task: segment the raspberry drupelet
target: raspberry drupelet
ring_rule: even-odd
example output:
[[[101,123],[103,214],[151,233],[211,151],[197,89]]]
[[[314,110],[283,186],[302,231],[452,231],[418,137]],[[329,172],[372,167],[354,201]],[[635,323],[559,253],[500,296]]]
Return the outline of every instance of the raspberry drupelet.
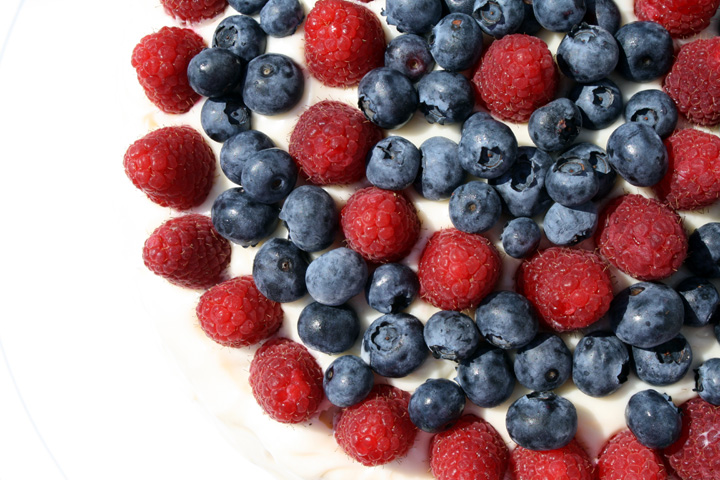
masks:
[[[708,27],[714,14],[720,4],[720,0],[635,0],[634,5],[635,14],[639,20],[656,22],[667,29],[674,38],[684,38],[698,33]]]
[[[184,23],[197,23],[214,18],[224,12],[228,4],[227,0],[161,0],[164,9],[167,14]]]
[[[515,480],[533,480],[539,478],[551,478],[555,480],[591,480],[595,479],[593,465],[586,451],[574,440],[567,445],[559,449],[544,451],[534,451],[518,446],[512,452],[510,460],[510,468]]]
[[[640,478],[647,480],[666,480],[668,476],[661,454],[657,450],[646,447],[637,440],[630,430],[624,430],[611,437],[604,447],[598,458],[597,467],[598,480],[628,480]]]

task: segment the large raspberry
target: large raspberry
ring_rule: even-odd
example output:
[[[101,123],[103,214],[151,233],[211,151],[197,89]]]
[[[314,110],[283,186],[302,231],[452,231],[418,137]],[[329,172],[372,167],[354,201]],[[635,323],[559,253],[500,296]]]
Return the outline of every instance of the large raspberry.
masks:
[[[403,258],[408,254],[418,239],[420,230],[420,223],[414,204],[402,193],[385,190],[375,187],[368,187],[353,194],[342,209],[340,220],[342,229],[349,247],[361,254],[368,261],[378,263],[394,262]]]
[[[574,439],[567,445],[559,449],[546,451],[534,451],[518,446],[512,452],[510,460],[510,468],[515,480],[534,480],[538,479],[557,480],[593,480],[594,469],[588,454]]]
[[[630,430],[623,430],[612,437],[604,447],[598,458],[597,466],[598,480],[633,480],[637,479],[650,480],[664,480],[668,478],[667,472],[662,457],[658,451],[642,445],[635,437]]]
[[[720,4],[720,0],[635,0],[634,11],[639,20],[652,21],[661,25],[668,30],[671,35],[676,38],[682,38],[694,35],[708,27],[712,18]]]
[[[648,281],[664,279],[673,274],[683,263],[687,254],[688,242],[680,216],[672,209],[656,200],[636,194],[628,194],[613,199],[606,205],[601,213],[595,238],[600,254],[618,269],[639,280]]]
[[[207,197],[213,184],[216,162],[214,153],[201,134],[189,126],[172,126],[155,130],[133,143],[126,152],[124,158],[125,172],[135,186],[141,190],[156,204],[181,210],[185,210],[200,205]]]
[[[699,39],[681,46],[674,63],[664,82],[663,89],[674,101],[679,111],[690,121],[699,125],[708,126],[714,126],[720,124],[720,104],[717,100],[720,96],[720,37],[715,37],[711,39]]]
[[[219,235],[208,216],[197,214],[189,214],[168,220],[156,229],[145,242],[143,250],[143,260],[148,269],[176,285],[194,289],[206,289],[220,282],[231,259],[231,246],[229,241]]]
[[[522,34],[511,34],[493,42],[482,58],[472,77],[472,81],[476,90],[476,97],[481,98],[491,113],[503,120],[515,122],[527,122],[533,111],[549,102],[554,98],[558,82],[558,73],[551,53],[547,45],[539,38]]]
[[[363,178],[365,171],[365,161],[367,153],[383,136],[382,130],[367,120],[360,110],[338,101],[324,100],[310,107],[299,118],[290,137],[289,152],[310,182],[320,185],[333,184],[347,184],[355,182]]]
[[[552,247],[541,251],[521,263],[516,275],[517,291],[526,296],[533,305],[540,316],[541,322],[551,329],[558,331],[567,331],[586,327],[598,320],[607,312],[613,297],[611,280],[607,271],[607,265],[595,254],[586,250],[564,247]]]
[[[228,4],[227,0],[160,0],[167,14],[185,23],[195,23],[214,18],[219,15],[224,11]]]
[[[305,26],[305,57],[309,72],[324,84],[333,87],[345,87],[357,85],[365,74],[371,70],[384,65],[385,38],[381,23],[375,15],[366,7],[343,0],[319,0],[308,15]]]
[[[270,300],[261,294],[256,285],[252,276],[243,276],[231,279],[214,286],[202,295],[196,308],[196,313],[201,327],[206,335],[221,345],[237,348],[255,344],[270,337],[280,328],[283,320],[283,311],[280,304]]]
[[[163,27],[157,32],[144,36],[135,47],[132,53],[131,64],[135,68],[138,80],[149,100],[164,112],[173,114],[186,113],[201,97],[190,87],[187,76],[187,68],[191,59],[205,47],[205,43],[200,36],[190,29],[177,27]]]
[[[497,250],[487,238],[481,235],[466,233],[453,228],[436,231],[429,240],[421,256],[418,269],[421,297],[433,305],[444,310],[462,310],[476,307],[494,288],[500,276],[502,264]]]
[[[720,480],[720,406],[715,406],[698,397],[694,397],[680,406],[683,424],[679,439],[672,445],[663,451],[668,463],[675,471],[681,480]]]

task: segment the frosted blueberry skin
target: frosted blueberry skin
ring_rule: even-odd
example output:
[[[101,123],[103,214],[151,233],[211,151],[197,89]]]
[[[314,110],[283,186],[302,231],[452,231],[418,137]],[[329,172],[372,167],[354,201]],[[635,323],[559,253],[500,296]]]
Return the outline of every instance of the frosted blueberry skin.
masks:
[[[531,115],[528,122],[528,131],[534,144],[543,151],[552,152],[563,150],[572,144],[579,134],[582,126],[582,115],[578,106],[571,100],[567,98],[559,98],[535,110]]]
[[[518,149],[518,143],[511,129],[506,125],[484,112],[477,112],[471,116],[464,122],[461,132],[461,137],[458,147],[458,156],[460,163],[464,170],[472,175],[482,178],[490,179],[499,177],[510,169],[516,160]]]
[[[410,186],[415,179],[420,168],[421,158],[420,150],[411,142],[404,137],[396,136],[389,136],[379,141],[368,153],[366,167],[366,176],[368,181],[375,186],[382,189],[395,191],[402,190]]]
[[[220,143],[224,142],[236,134],[249,130],[251,126],[251,115],[249,110],[240,96],[234,95],[216,98],[207,98],[203,104],[201,111],[201,125],[205,133],[213,140]]]
[[[685,264],[693,274],[707,278],[720,278],[720,223],[716,222],[710,222],[703,225],[692,232],[688,239],[688,253]]]
[[[661,180],[667,171],[668,167],[668,154],[662,140],[652,127],[642,123],[630,122],[620,126],[612,132],[608,140],[606,148],[608,159],[613,168],[629,183],[634,186],[644,187],[653,186]]]
[[[475,0],[472,15],[483,31],[494,38],[499,38],[516,32],[522,24],[525,16],[525,3],[521,0]]]
[[[242,59],[229,50],[213,48],[205,48],[193,57],[188,64],[187,73],[188,83],[195,92],[206,97],[218,97],[229,94],[241,80],[244,71]]]
[[[519,217],[511,220],[507,223],[501,234],[501,241],[505,253],[514,258],[520,259],[524,258],[537,250],[541,239],[541,230],[537,223],[532,219],[528,217]]]
[[[506,425],[509,436],[519,445],[530,450],[552,450],[564,447],[573,439],[577,430],[577,413],[573,404],[566,399],[558,396],[551,392],[533,392],[517,399],[508,409],[506,416]]]
[[[581,159],[587,161],[592,167],[598,182],[598,191],[591,200],[596,201],[602,200],[613,188],[617,177],[617,173],[610,164],[604,149],[591,143],[586,142],[582,142],[572,146],[568,149],[558,156],[558,160],[568,161],[574,159]]]
[[[384,129],[392,129],[399,128],[410,120],[418,107],[418,94],[411,81],[399,71],[386,67],[382,67],[369,71],[358,84],[358,107],[369,121]]]
[[[385,314],[378,318],[368,327],[363,336],[361,356],[370,366],[379,375],[391,378],[400,378],[408,375],[421,366],[428,354],[423,335],[423,324],[414,316],[405,313]]]
[[[684,306],[684,324],[693,327],[701,327],[709,324],[718,318],[716,314],[720,301],[720,294],[714,284],[705,278],[695,276],[683,279],[675,288],[680,295]]]
[[[535,147],[522,146],[518,148],[517,158],[514,164],[505,174],[493,179],[489,179],[488,183],[494,187],[503,200],[505,207],[512,216],[519,217],[532,217],[546,211],[553,202],[545,188],[545,179],[547,172],[553,163],[552,157],[547,153]]]
[[[379,266],[370,276],[365,289],[365,296],[369,306],[382,313],[397,313],[408,307],[417,296],[419,289],[419,281],[415,272],[407,266],[399,263],[390,263]]]
[[[396,26],[397,30],[402,33],[424,34],[430,32],[432,28],[442,17],[442,0],[386,0],[385,7],[380,13],[386,17],[387,24]]]
[[[304,185],[296,188],[287,197],[279,214],[279,218],[284,221],[288,231],[288,238],[301,249],[307,252],[316,252],[326,249],[333,243],[339,228],[339,215],[335,204],[331,196],[323,188],[313,185]]]
[[[251,156],[244,165],[241,177],[241,182],[246,192],[258,201],[268,204],[272,204],[280,201],[288,196],[295,186],[298,175],[297,165],[291,156],[286,152],[278,148],[271,148],[259,151]]]
[[[416,191],[422,196],[430,200],[438,200],[450,197],[453,191],[465,181],[467,174],[459,163],[457,151],[458,147],[456,143],[444,137],[435,136],[427,139],[420,145],[421,159],[421,165],[413,185]]]
[[[472,181],[464,184],[455,189],[450,199],[449,206],[449,216],[452,223],[457,229],[465,232],[478,234],[491,229],[498,221],[502,212],[501,200],[494,188],[485,182],[479,181]]]
[[[506,401],[511,395],[515,385],[515,378],[510,360],[507,351],[489,344],[481,344],[470,358],[462,361],[458,366],[456,380],[463,389],[469,400],[476,405],[485,408],[492,408]]]
[[[334,360],[327,368],[324,373],[323,384],[325,395],[332,404],[339,407],[348,407],[356,404],[365,399],[374,386],[374,374],[368,365],[361,358],[351,355],[344,355]]]
[[[587,202],[581,205],[573,207],[567,207],[558,203],[553,204],[546,213],[543,222],[543,227],[545,234],[549,241],[556,245],[563,246],[573,246],[589,238],[594,234],[597,227],[599,216],[597,206],[592,202]]]
[[[568,207],[578,206],[589,202],[596,194],[599,189],[599,181],[591,164],[585,157],[575,156],[560,156],[547,173],[545,180],[545,186],[548,193],[554,201]]]
[[[458,362],[470,358],[477,349],[482,338],[474,321],[468,316],[460,312],[452,311],[441,311],[434,314],[427,320],[424,330],[424,339],[427,346],[434,358],[449,360]]]
[[[462,416],[466,401],[465,395],[461,387],[456,383],[446,379],[428,379],[415,390],[409,399],[408,411],[411,421],[421,430],[431,433],[436,433],[447,429]]]
[[[415,34],[403,34],[392,39],[388,44],[385,51],[384,62],[385,67],[393,68],[408,77],[412,82],[416,82],[425,75],[433,70],[435,63],[435,59],[431,53],[429,44],[425,38]]]
[[[617,70],[622,76],[629,80],[642,83],[662,77],[670,70],[674,57],[674,47],[670,33],[663,27],[657,23],[648,21],[635,21],[624,25],[614,34],[619,48],[619,58]]]
[[[268,0],[261,10],[259,15],[260,21],[260,25],[264,32],[273,37],[280,38],[292,35],[297,29],[305,17],[303,8],[298,0]]]
[[[632,354],[636,373],[641,380],[651,385],[658,386],[670,385],[682,379],[689,370],[693,359],[692,348],[683,335],[679,334],[674,338],[658,346],[647,349],[632,347]]]
[[[460,73],[438,70],[425,75],[418,83],[417,87],[419,103],[418,107],[428,122],[442,125],[458,123],[462,122],[472,114],[474,102],[474,93],[470,81]]]
[[[580,83],[589,83],[599,81],[612,73],[617,65],[619,56],[619,49],[616,41],[612,34],[599,26],[581,23],[572,27],[562,40],[557,49],[556,60],[560,71],[566,76]]]
[[[568,96],[580,109],[582,117],[582,127],[593,130],[600,130],[605,128],[614,123],[623,111],[623,105],[622,94],[618,86],[611,79],[604,78],[590,83],[576,85],[570,92]]]
[[[307,292],[305,281],[305,276],[309,261],[305,253],[288,240],[279,238],[273,238],[265,242],[255,255],[253,262],[252,275],[258,289],[268,299],[281,303],[291,302],[302,298]]]
[[[555,32],[568,32],[575,25],[580,23],[586,12],[585,0],[533,0],[533,7],[536,19],[545,29]]]
[[[298,104],[304,91],[304,77],[300,68],[291,58],[281,54],[267,53],[254,58],[248,63],[246,76],[243,88],[243,98],[248,108],[256,113],[264,115],[275,115],[289,111]]]
[[[213,224],[218,233],[232,242],[245,247],[257,245],[260,241],[270,236],[277,226],[279,209],[273,205],[264,204],[255,200],[246,193],[242,187],[236,187],[222,192],[215,200],[211,209],[211,216]]]
[[[702,399],[716,406],[720,405],[720,358],[711,358],[703,363],[696,371],[696,390]]]
[[[576,387],[585,394],[594,397],[603,397],[618,391],[628,379],[630,368],[630,355],[627,347],[623,342],[610,332],[597,331],[584,336],[578,343],[573,353],[572,380]]]
[[[228,0],[228,4],[234,9],[239,12],[246,15],[252,15],[258,13],[267,2],[269,0]]]
[[[451,13],[442,18],[433,28],[428,38],[430,51],[437,64],[448,72],[457,72],[468,69],[474,66],[482,53],[483,45],[483,37],[481,27],[470,15],[463,13]]]
[[[629,399],[625,412],[626,423],[639,442],[647,447],[656,449],[668,447],[678,439],[682,428],[681,412],[673,403],[669,396],[660,393],[652,389],[648,389],[635,394]]]
[[[254,154],[262,150],[275,147],[274,142],[265,134],[257,130],[248,130],[234,135],[226,140],[222,145],[219,156],[219,160],[220,166],[223,172],[230,181],[238,185],[242,185],[242,171],[248,158]]]
[[[310,263],[306,272],[306,283],[309,295],[316,301],[325,305],[338,306],[343,304],[356,295],[362,292],[367,279],[367,266],[364,260],[357,252],[345,247],[339,247],[322,254]]]
[[[620,26],[621,22],[621,14],[614,0],[585,0],[586,8],[586,13],[583,21],[589,24],[598,25],[614,35]]]
[[[247,15],[232,15],[222,20],[215,29],[212,40],[212,46],[221,49],[226,49],[230,51],[247,62],[260,55],[265,53],[267,41],[267,35],[263,30],[255,19]]]
[[[450,13],[456,13],[454,12],[464,13],[471,16],[475,0],[444,0],[444,4],[445,3]]]
[[[626,122],[635,122],[647,124],[653,128],[659,136],[664,138],[670,135],[674,131],[678,121],[678,113],[677,108],[674,102],[666,93],[661,90],[650,90],[639,91],[630,98],[624,109],[624,117]]]
[[[298,334],[303,343],[310,348],[328,354],[336,354],[344,352],[353,347],[360,333],[360,324],[357,314],[349,305],[329,306],[316,302],[312,302],[303,309],[298,317],[297,328]]]
[[[523,347],[531,342],[536,336],[539,326],[537,317],[531,304],[523,295],[510,291],[497,291],[490,294],[480,303],[475,312],[475,321],[480,332],[486,341],[502,349],[510,349]]]
[[[514,371],[517,381],[531,390],[540,391],[554,390],[562,385],[570,378],[573,360],[571,352],[560,336],[547,333],[540,333],[530,342],[517,350],[514,361]]]

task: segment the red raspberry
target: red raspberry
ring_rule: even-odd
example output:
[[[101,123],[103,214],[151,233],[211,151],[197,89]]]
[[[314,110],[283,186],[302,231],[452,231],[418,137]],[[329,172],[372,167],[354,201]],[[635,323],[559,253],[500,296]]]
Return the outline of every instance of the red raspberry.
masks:
[[[608,310],[613,297],[611,280],[607,270],[607,265],[593,252],[574,248],[562,247],[552,247],[538,252],[530,258],[523,261],[519,267],[516,275],[517,291],[526,296],[534,306],[540,317],[541,322],[547,327],[560,332],[587,327],[601,318]]]
[[[515,122],[527,122],[533,111],[549,102],[554,98],[558,82],[558,73],[551,53],[547,45],[539,38],[523,34],[511,34],[493,42],[477,66],[472,79],[476,92],[476,97],[481,98],[491,113],[503,120]]]
[[[177,27],[163,27],[157,32],[143,37],[133,50],[131,62],[137,73],[138,80],[149,100],[164,112],[173,114],[186,113],[201,97],[190,87],[187,76],[187,68],[191,59],[205,47],[202,37],[189,29]]]
[[[679,111],[690,121],[696,124],[706,126],[714,126],[720,124],[720,104],[717,100],[720,96],[720,36],[710,39],[700,39],[686,44],[681,47],[670,71],[664,81],[663,89],[674,101]]]
[[[162,206],[183,210],[198,206],[206,199],[213,184],[216,163],[215,154],[199,132],[188,126],[172,126],[155,130],[132,144],[125,153],[124,160],[125,172],[135,186],[141,190],[154,202]]]
[[[714,406],[699,397],[694,397],[680,406],[682,413],[682,429],[679,439],[672,445],[664,450],[665,459],[681,480],[720,480],[720,406]]]
[[[593,466],[587,452],[574,440],[567,445],[559,449],[546,451],[534,451],[518,446],[513,450],[510,459],[510,469],[515,476],[513,480],[593,480]]]
[[[597,468],[598,480],[633,480],[637,479],[650,480],[664,480],[668,478],[662,457],[658,451],[647,447],[638,442],[630,430],[624,430],[613,436],[604,447],[598,459]]]
[[[228,4],[227,0],[160,0],[166,13],[174,18],[179,20],[184,23],[195,23],[214,18],[222,13],[226,8]]]
[[[196,308],[196,313],[201,327],[206,335],[221,345],[237,348],[255,344],[270,337],[280,328],[283,320],[283,311],[280,304],[264,297],[257,288],[252,276],[244,276],[231,279],[214,286],[202,295]]]
[[[277,338],[269,340],[258,349],[251,363],[249,381],[254,396],[257,402],[272,419],[282,423],[302,423],[315,415],[324,396],[323,385],[323,372],[315,359],[305,346],[286,338]]]
[[[445,310],[462,310],[476,307],[494,288],[500,276],[502,263],[498,252],[488,239],[481,235],[466,233],[453,228],[436,231],[429,240],[420,258],[418,269],[421,297],[438,308]]]
[[[628,194],[613,199],[606,205],[601,213],[595,238],[600,254],[618,269],[637,279],[645,281],[659,280],[669,277],[682,265],[687,253],[687,236],[683,229],[681,218],[674,210],[656,200],[635,194]]]
[[[335,425],[335,437],[338,444],[350,457],[366,466],[383,465],[406,455],[413,444],[418,430],[409,418],[408,410],[409,394],[393,387],[377,385],[363,402],[341,410]]]
[[[713,204],[720,196],[720,139],[715,135],[693,129],[683,129],[675,132],[669,137],[664,142],[668,152],[669,160],[668,174],[654,187],[659,198],[669,204],[675,210],[695,210]]]
[[[386,45],[383,29],[379,19],[366,7],[343,0],[319,0],[308,15],[305,26],[305,58],[309,72],[324,84],[333,87],[347,87],[357,85],[365,74],[371,70],[384,65],[384,53]]]
[[[313,105],[302,114],[294,128],[290,138],[289,151],[310,182],[320,185],[335,184],[349,184],[364,178],[366,155],[374,145],[382,139],[383,133],[381,129],[367,120],[361,111],[342,102],[326,100]]]
[[[229,241],[219,235],[215,229],[210,218],[200,214],[189,214],[168,220],[156,229],[145,242],[143,250],[143,259],[146,266],[154,273],[176,285],[194,289],[206,289],[220,282],[231,257],[231,246]]]
[[[420,222],[414,205],[404,194],[381,189],[373,186],[358,191],[351,196],[342,210],[340,217],[341,226],[349,247],[361,254],[368,261],[378,263],[394,262],[407,256],[419,237]]]
[[[680,38],[691,36],[707,28],[720,3],[720,0],[635,0],[634,11],[639,20],[656,22],[666,28],[673,37]]]
[[[451,429],[437,434],[433,437],[431,442],[430,465],[432,473],[437,480],[503,480],[507,467],[509,454],[508,449],[499,433],[486,421],[471,414],[466,414],[459,419]]]

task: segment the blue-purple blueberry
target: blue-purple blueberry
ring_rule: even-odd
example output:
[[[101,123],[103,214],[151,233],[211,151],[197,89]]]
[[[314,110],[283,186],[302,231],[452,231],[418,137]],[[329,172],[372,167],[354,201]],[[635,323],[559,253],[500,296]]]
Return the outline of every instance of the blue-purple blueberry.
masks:
[[[501,240],[504,252],[514,258],[520,259],[528,256],[536,251],[540,243],[541,237],[541,230],[537,223],[531,218],[527,217],[517,217],[509,221],[505,226],[501,234]]]
[[[247,160],[254,154],[262,150],[276,147],[274,143],[266,134],[257,130],[247,130],[239,133],[227,139],[222,145],[219,156],[220,167],[227,178],[232,182],[238,185],[242,185],[242,171]]]
[[[449,360],[458,362],[468,359],[477,349],[482,338],[474,321],[468,316],[460,312],[443,310],[435,313],[427,320],[424,330],[424,338],[427,346],[434,358]]]
[[[335,306],[325,305],[317,302],[313,302],[305,306],[298,317],[297,326],[297,332],[302,342],[309,348],[328,354],[336,354],[344,352],[353,347],[360,333],[360,322],[356,313],[352,307],[346,304]]]
[[[424,37],[414,34],[402,34],[392,39],[388,44],[385,51],[384,60],[384,66],[397,70],[411,80],[411,82],[416,82],[425,75],[432,71],[435,65],[435,60],[432,56],[428,42]]]
[[[487,342],[504,349],[514,349],[526,346],[536,337],[539,327],[538,318],[532,305],[527,298],[520,294],[512,291],[502,290],[489,294],[477,307],[475,313],[475,321],[481,334]]]
[[[483,37],[481,27],[470,14],[460,13],[450,13],[441,19],[433,28],[428,40],[431,53],[436,63],[446,71],[458,72],[473,67],[479,59],[483,49]]]
[[[423,324],[415,317],[406,313],[385,314],[374,320],[364,333],[362,344],[361,356],[376,373],[385,377],[396,378],[404,377],[411,373],[422,365],[428,355],[423,335]]]
[[[326,396],[333,405],[343,408],[354,405],[365,399],[374,386],[374,374],[368,365],[359,357],[351,355],[343,355],[334,360],[325,370],[323,380],[323,388]]]
[[[464,232],[477,234],[482,233],[492,228],[498,221],[502,212],[501,199],[493,187],[486,182],[476,180],[460,185],[453,193],[449,202],[449,217],[455,228]]]
[[[215,200],[211,209],[211,216],[213,224],[220,235],[229,240],[244,247],[254,246],[272,234],[278,222],[279,208],[273,205],[264,204],[255,200],[240,187],[235,187],[222,192]]]
[[[461,387],[455,382],[445,379],[436,379],[432,378],[426,380],[423,384],[419,385],[410,397],[408,408],[409,416],[414,425],[425,432],[436,433],[447,429],[462,416],[466,401],[465,395]]]
[[[288,240],[280,238],[272,238],[265,242],[257,252],[253,260],[252,275],[258,290],[268,299],[281,303],[291,302],[302,298],[307,292],[305,276],[309,261],[305,253]]]
[[[612,132],[607,142],[606,150],[610,164],[627,182],[634,186],[645,187],[653,186],[660,181],[668,170],[668,154],[662,140],[653,128],[643,123],[631,122],[622,124]]]
[[[248,63],[246,76],[243,88],[243,98],[248,108],[256,113],[271,116],[287,112],[297,105],[302,97],[304,90],[304,77],[301,69],[291,58],[283,54],[267,53],[254,58]]]
[[[365,290],[365,296],[369,306],[382,313],[397,313],[408,307],[417,296],[419,289],[419,281],[416,273],[409,267],[403,264],[395,263],[389,263],[379,266],[370,275]]]
[[[586,335],[578,342],[573,353],[572,379],[576,387],[585,394],[594,397],[604,397],[617,391],[627,382],[630,370],[630,355],[627,347],[623,342],[610,332],[596,331]]]
[[[508,433],[513,441],[522,447],[532,450],[552,450],[564,447],[573,439],[577,431],[577,412],[574,406],[570,401],[551,392],[532,392],[521,397],[511,404],[506,415],[506,425]]]
[[[470,358],[461,361],[456,369],[458,374],[456,380],[463,389],[467,397],[473,404],[485,408],[492,408],[506,401],[512,394],[516,381],[513,373],[511,361],[507,351],[489,344],[481,344]]]
[[[691,344],[679,333],[676,337],[658,346],[646,349],[632,347],[632,355],[636,374],[643,381],[651,385],[658,386],[672,385],[682,379],[691,367],[693,357]]]
[[[321,187],[310,185],[304,185],[297,188],[290,193],[283,204],[279,217],[287,227],[289,239],[301,249],[307,252],[317,252],[328,248],[333,242],[338,231],[339,221],[339,215],[332,197]]]
[[[247,15],[232,15],[222,20],[215,29],[212,40],[212,46],[218,48],[227,49],[242,59],[247,62],[260,55],[265,53],[267,42],[267,35],[254,18]]]
[[[630,98],[627,103],[624,110],[624,117],[626,122],[636,122],[646,124],[653,128],[660,137],[664,138],[670,135],[674,131],[678,121],[678,111],[674,102],[664,91],[655,89],[640,90]]]
[[[423,197],[430,200],[440,200],[450,197],[453,191],[465,181],[467,174],[460,164],[458,157],[458,145],[453,141],[445,137],[435,136],[427,139],[420,145],[421,159],[421,165],[417,176],[414,182],[414,188]]]
[[[262,203],[272,204],[278,202],[287,197],[294,188],[298,177],[298,168],[292,157],[284,150],[277,148],[269,148],[260,151],[250,156],[245,163],[241,176],[241,184],[245,189],[246,193]]]
[[[659,449],[668,447],[678,439],[682,428],[681,412],[673,403],[670,397],[655,390],[650,389],[637,392],[629,399],[625,412],[626,424],[639,442],[649,448]]]
[[[420,150],[411,142],[404,137],[396,136],[389,136],[379,141],[368,153],[366,165],[366,176],[368,181],[375,186],[382,189],[395,191],[402,190],[412,185],[420,168],[421,158]]]
[[[422,77],[417,84],[417,89],[419,102],[418,107],[428,123],[436,123],[441,125],[461,123],[472,114],[474,105],[474,90],[469,80],[463,75],[459,73],[441,70],[436,70]]]
[[[386,129],[393,129],[401,127],[412,118],[418,106],[418,94],[410,79],[398,71],[388,67],[381,67],[370,71],[363,77],[358,86],[358,106],[368,120],[380,127]]]
[[[356,295],[362,292],[368,276],[367,265],[364,259],[355,251],[345,247],[340,247],[325,252],[310,263],[306,272],[306,283],[309,295],[317,302],[332,306],[342,305]]]

